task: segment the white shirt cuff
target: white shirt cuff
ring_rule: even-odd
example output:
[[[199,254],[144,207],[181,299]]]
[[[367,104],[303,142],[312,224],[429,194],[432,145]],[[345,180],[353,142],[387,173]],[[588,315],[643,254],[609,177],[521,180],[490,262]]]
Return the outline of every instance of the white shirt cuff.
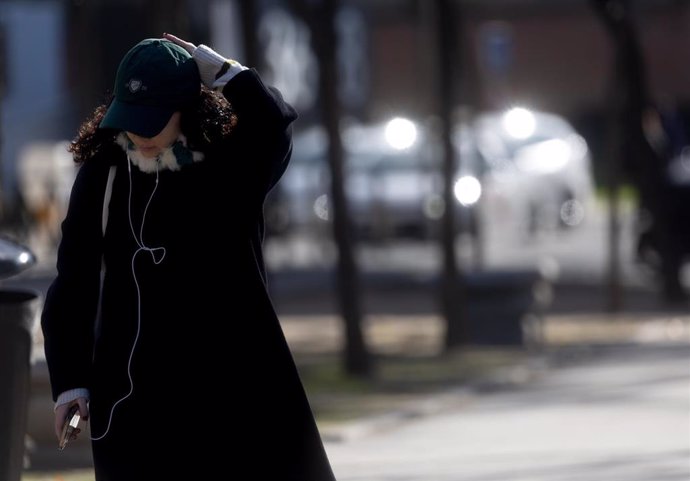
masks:
[[[55,403],[54,410],[61,405],[68,403],[82,397],[90,400],[90,393],[88,389],[84,388],[75,388],[63,392],[59,395]]]
[[[225,85],[236,75],[240,72],[249,69],[236,61],[229,58],[226,62],[228,65],[226,72],[217,78],[214,82],[212,86],[213,89],[218,91],[222,90]]]
[[[238,73],[247,69],[237,61],[225,58],[206,45],[201,44],[195,48],[192,55],[197,64],[202,82],[209,88],[220,89],[232,78]]]

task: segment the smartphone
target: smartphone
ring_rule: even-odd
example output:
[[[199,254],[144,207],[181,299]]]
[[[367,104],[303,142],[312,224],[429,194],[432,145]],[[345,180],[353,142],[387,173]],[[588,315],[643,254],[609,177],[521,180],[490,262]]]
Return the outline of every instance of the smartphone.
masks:
[[[59,449],[63,450],[67,444],[74,430],[76,429],[81,418],[78,404],[74,404],[69,408],[65,423],[63,427],[59,444]]]

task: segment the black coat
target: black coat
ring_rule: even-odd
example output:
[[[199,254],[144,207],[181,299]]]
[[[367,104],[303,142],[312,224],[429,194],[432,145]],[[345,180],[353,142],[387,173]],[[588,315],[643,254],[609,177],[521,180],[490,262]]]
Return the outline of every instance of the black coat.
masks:
[[[85,387],[91,390],[91,436],[98,439],[92,441],[97,480],[167,479],[201,479],[201,473],[215,473],[219,479],[241,479],[323,481],[334,479],[310,406],[267,290],[262,250],[264,197],[286,169],[291,153],[291,124],[297,115],[274,88],[266,87],[253,69],[237,74],[223,90],[238,116],[238,124],[226,143],[206,153],[205,159],[177,170],[146,174],[133,165],[130,174],[126,157],[120,146],[106,147],[80,167],[74,184],[58,253],[58,274],[47,293],[42,318],[46,354],[54,397],[68,389]],[[117,165],[105,237],[102,233],[103,198],[109,166]],[[100,322],[95,330],[102,259],[105,265]],[[133,230],[147,248],[163,248],[150,251],[139,248]]]

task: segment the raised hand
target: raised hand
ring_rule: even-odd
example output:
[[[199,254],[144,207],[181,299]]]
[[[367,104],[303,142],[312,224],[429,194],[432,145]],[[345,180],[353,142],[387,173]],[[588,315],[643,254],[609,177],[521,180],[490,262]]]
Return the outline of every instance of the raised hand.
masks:
[[[167,33],[163,33],[163,38],[172,42],[180,46],[189,52],[190,56],[194,51],[196,49],[196,45],[190,42],[188,42],[172,34]]]

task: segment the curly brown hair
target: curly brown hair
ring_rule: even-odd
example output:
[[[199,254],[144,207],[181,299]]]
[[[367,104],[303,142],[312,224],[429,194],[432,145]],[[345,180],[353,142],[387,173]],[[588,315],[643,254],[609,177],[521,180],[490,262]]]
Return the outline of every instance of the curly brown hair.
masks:
[[[202,85],[198,102],[191,107],[181,111],[181,129],[187,139],[190,148],[203,151],[208,150],[213,143],[226,139],[230,135],[237,123],[238,119],[229,101],[221,94]],[[77,135],[67,148],[73,155],[74,161],[79,164],[90,159],[105,146],[111,146],[119,132],[112,129],[100,129],[99,125],[105,114],[112,99],[96,107],[89,117],[80,125]]]

